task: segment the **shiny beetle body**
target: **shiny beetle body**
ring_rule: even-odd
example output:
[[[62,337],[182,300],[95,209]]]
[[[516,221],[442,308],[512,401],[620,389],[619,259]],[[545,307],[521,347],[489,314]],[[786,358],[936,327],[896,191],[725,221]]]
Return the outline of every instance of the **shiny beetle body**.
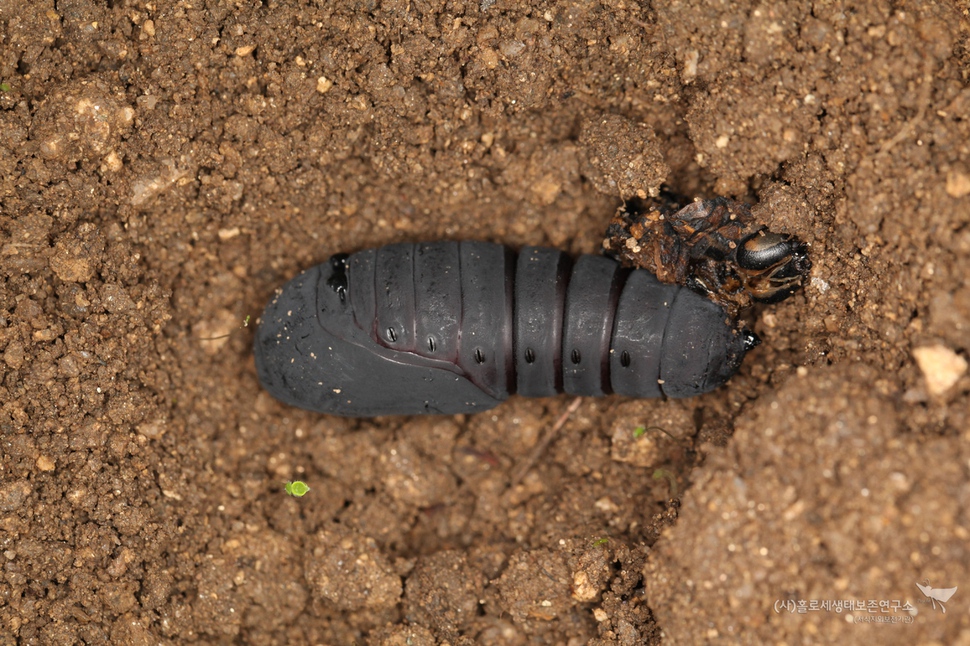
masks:
[[[314,411],[349,416],[431,413],[445,414],[478,412],[495,406],[513,393],[538,397],[565,393],[593,396],[614,393],[634,397],[687,397],[705,393],[725,383],[737,370],[747,350],[758,342],[753,334],[738,329],[722,307],[684,287],[662,283],[644,269],[623,269],[617,261],[601,256],[582,256],[574,261],[558,250],[529,246],[517,254],[502,245],[480,242],[438,242],[421,244],[396,244],[337,257],[302,273],[280,289],[264,310],[255,341],[256,368],[261,384],[280,401]],[[762,262],[754,246],[750,263]]]
[[[780,302],[786,299],[800,288],[805,275],[812,266],[808,259],[806,245],[788,235],[769,232],[765,229],[760,229],[741,240],[735,251],[736,262],[741,272],[745,274],[745,287],[755,301],[768,304]]]

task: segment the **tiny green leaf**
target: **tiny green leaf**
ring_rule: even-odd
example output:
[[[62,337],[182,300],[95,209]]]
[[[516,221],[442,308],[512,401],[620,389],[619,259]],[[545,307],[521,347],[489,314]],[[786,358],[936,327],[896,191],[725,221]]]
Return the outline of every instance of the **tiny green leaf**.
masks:
[[[7,83],[3,82],[5,83],[0,83],[0,91],[6,92],[10,92],[11,90],[11,86]]]
[[[609,542],[609,539],[604,537],[594,541],[593,546],[597,547],[605,545]]]
[[[634,429],[633,434],[634,439],[638,439],[646,434],[647,431],[653,430],[658,431],[665,434],[673,439],[677,439],[666,430],[661,427],[657,426],[651,426],[647,427],[639,426]]]
[[[284,488],[286,493],[295,497],[301,497],[310,491],[310,487],[305,483],[301,481],[285,482]]]

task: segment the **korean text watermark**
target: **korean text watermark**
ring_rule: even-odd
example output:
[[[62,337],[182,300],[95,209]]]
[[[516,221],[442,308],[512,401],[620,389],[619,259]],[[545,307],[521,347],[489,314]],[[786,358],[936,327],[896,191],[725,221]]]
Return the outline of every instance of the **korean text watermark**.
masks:
[[[854,613],[853,621],[857,623],[912,623],[918,611],[909,601],[893,600],[833,599],[787,600],[780,599],[775,601],[773,608],[777,615],[783,612],[805,614],[817,612]]]

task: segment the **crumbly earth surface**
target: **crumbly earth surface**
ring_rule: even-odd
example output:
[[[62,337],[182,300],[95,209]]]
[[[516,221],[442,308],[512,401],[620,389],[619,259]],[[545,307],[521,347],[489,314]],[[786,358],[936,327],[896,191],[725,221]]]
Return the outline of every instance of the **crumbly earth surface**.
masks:
[[[0,644],[638,645],[662,642],[970,644],[970,265],[970,18],[966,1],[752,2],[510,1],[0,0]],[[681,194],[745,199],[769,228],[808,241],[814,267],[805,289],[784,303],[748,314],[763,343],[726,387],[690,401],[583,400],[548,441],[571,398],[512,399],[489,413],[442,418],[340,419],[285,407],[260,390],[250,351],[255,320],[272,291],[300,270],[340,253],[397,241],[477,239],[595,253],[620,199],[656,193],[662,182]],[[285,495],[282,485],[298,478],[312,487],[302,499]]]

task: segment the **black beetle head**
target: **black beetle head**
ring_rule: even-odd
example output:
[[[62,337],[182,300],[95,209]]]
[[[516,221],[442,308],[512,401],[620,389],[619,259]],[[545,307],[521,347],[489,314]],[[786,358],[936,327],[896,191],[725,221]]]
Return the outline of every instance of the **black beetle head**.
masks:
[[[784,300],[800,287],[804,276],[810,271],[812,264],[807,255],[807,245],[791,236],[760,230],[742,240],[736,252],[737,265],[744,278],[745,285],[754,300],[764,303],[775,303]]]
[[[787,262],[788,258],[793,254],[793,246],[799,243],[792,240],[791,236],[774,233],[762,229],[744,238],[736,252],[737,264],[744,270],[762,271],[767,270],[779,264]]]

